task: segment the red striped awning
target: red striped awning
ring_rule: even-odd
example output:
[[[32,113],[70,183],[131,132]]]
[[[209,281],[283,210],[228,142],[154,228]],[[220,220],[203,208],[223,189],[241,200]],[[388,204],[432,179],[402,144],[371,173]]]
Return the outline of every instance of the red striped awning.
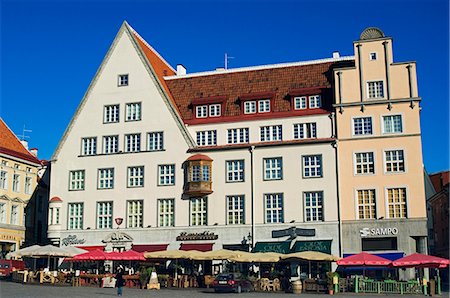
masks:
[[[85,249],[83,250],[89,251],[93,251],[97,250],[104,251],[105,246],[103,245],[99,245],[101,246],[75,246],[78,248]]]
[[[137,252],[147,252],[162,251],[167,250],[167,248],[168,244],[147,244],[137,245],[133,244],[131,249]]]
[[[196,250],[204,252],[208,251],[212,251],[212,247],[214,243],[182,243],[180,247],[180,250],[188,251],[191,250]]]

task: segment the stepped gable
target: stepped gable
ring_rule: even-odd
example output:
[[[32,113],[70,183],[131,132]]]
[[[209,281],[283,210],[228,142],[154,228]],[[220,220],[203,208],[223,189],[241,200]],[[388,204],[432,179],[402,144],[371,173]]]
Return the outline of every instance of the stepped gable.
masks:
[[[24,160],[34,163],[38,164],[40,163],[38,159],[26,149],[15,135],[5,123],[1,117],[0,120],[0,153],[1,153],[15,157]]]

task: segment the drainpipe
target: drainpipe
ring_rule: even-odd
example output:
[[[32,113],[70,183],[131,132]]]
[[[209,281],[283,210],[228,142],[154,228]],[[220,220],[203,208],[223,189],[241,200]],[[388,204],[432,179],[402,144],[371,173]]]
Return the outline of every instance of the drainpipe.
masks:
[[[342,241],[342,226],[340,209],[341,207],[340,203],[339,170],[338,149],[338,145],[337,138],[338,140],[337,131],[337,118],[334,112],[331,115],[334,121],[333,134],[336,140],[332,143],[332,145],[335,151],[335,163],[336,185],[337,206],[338,226],[338,242],[339,256],[341,257],[343,256]]]
[[[251,146],[249,149],[251,157],[251,165],[250,169],[251,181],[251,249],[253,250],[256,241],[255,240],[255,209],[254,211],[255,205],[255,197],[254,195],[255,191],[255,187],[254,166],[254,154],[255,146]]]

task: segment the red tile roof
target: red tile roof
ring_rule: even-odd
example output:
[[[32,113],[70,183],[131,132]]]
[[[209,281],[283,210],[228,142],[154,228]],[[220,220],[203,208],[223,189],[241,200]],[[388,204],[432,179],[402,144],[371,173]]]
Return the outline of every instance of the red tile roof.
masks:
[[[187,161],[194,161],[201,160],[212,161],[212,160],[209,156],[201,154],[198,154],[194,155],[188,158]]]
[[[445,186],[449,184],[449,171],[444,171],[437,173],[429,175],[429,176],[436,191],[436,192],[440,192]]]
[[[39,160],[26,149],[15,135],[9,128],[3,120],[4,119],[0,118],[0,153],[8,155],[27,161],[38,164],[40,163]]]

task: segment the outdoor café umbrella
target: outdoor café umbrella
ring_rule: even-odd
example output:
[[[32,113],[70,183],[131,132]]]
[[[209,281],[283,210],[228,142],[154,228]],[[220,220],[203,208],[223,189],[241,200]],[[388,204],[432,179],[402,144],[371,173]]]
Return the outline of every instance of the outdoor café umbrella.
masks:
[[[282,256],[281,259],[285,261],[291,261],[308,260],[309,276],[311,279],[311,261],[318,261],[316,262],[324,261],[337,262],[340,258],[333,255],[320,252],[316,251],[301,251],[303,252],[298,252],[287,254]]]
[[[181,250],[164,250],[166,251],[146,252],[144,253],[144,257],[148,259],[175,259],[173,260],[180,259],[190,259],[195,255],[200,255],[201,251],[191,250],[187,251]]]
[[[412,268],[410,267],[423,268],[446,268],[449,264],[450,261],[447,259],[434,256],[417,253],[412,254],[396,260],[392,262],[392,266],[395,267]]]
[[[246,252],[241,251],[237,251],[224,249],[219,250],[203,252],[202,254],[195,255],[191,257],[192,259],[197,260],[224,260],[232,258],[236,258],[246,253]]]
[[[234,257],[228,258],[232,261],[237,262],[247,262],[266,263],[278,262],[283,254],[272,252],[265,252],[249,253],[243,252],[242,254],[236,257]]]
[[[41,247],[38,245],[31,245],[33,246],[26,247],[14,252],[9,253],[10,256],[13,257],[21,257],[23,252],[24,253],[26,254],[37,249]]]
[[[88,251],[88,252],[76,255],[73,258],[74,261],[95,261],[106,260],[107,255],[108,254],[104,252],[97,249],[97,250]]]
[[[137,252],[133,250],[129,250],[120,253],[121,257],[121,260],[136,261],[145,261],[145,257],[144,257],[143,253]]]
[[[337,264],[340,266],[346,267],[351,266],[355,267],[358,266],[362,266],[363,268],[363,275],[365,275],[365,267],[373,267],[386,266],[386,267],[391,264],[391,261],[387,259],[371,254],[363,252],[360,253],[356,254],[355,254],[339,260],[338,259]]]

